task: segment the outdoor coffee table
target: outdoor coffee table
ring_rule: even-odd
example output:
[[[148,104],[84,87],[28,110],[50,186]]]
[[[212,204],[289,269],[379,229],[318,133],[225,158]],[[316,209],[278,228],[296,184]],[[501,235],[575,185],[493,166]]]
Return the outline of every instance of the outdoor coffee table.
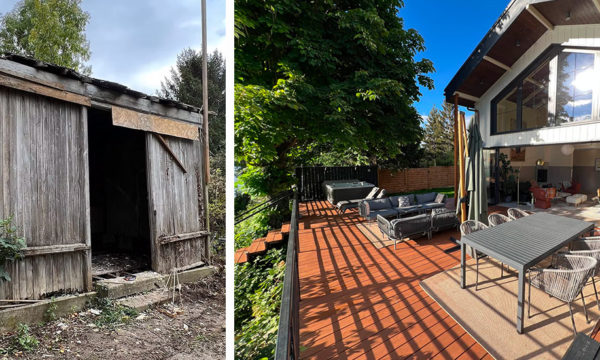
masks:
[[[580,235],[593,229],[594,223],[546,213],[538,213],[462,236],[461,241],[461,288],[465,288],[466,278],[465,260],[466,244],[474,249],[516,269],[518,273],[518,290],[517,321],[516,325],[518,333],[523,333],[524,308],[523,303],[525,284],[525,277],[527,270],[575,239]]]
[[[396,216],[397,218],[401,218],[401,217],[410,215],[411,216],[425,212],[427,210],[424,206],[420,205],[415,205],[405,209],[398,209],[398,213]]]

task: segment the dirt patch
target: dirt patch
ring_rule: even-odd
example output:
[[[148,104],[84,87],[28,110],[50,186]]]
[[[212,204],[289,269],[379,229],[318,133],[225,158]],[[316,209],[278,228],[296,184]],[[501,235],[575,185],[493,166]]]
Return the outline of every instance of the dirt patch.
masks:
[[[12,333],[1,334],[0,343],[0,359],[121,359],[139,359],[150,360],[167,359],[176,360],[199,359],[225,359],[225,274],[220,272],[212,276],[195,283],[183,285],[181,304],[176,305],[181,310],[175,317],[161,307],[155,307],[133,317],[125,323],[109,327],[95,325],[97,315],[89,311],[80,312],[48,323],[30,327],[30,333],[40,341],[36,349],[25,352],[17,352],[13,351],[16,334]]]

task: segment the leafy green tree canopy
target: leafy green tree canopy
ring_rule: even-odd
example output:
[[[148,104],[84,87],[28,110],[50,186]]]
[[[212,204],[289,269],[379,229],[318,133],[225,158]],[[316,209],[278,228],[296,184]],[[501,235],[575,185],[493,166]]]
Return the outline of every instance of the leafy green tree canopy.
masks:
[[[30,56],[43,61],[70,68],[88,75],[91,74],[91,67],[84,63],[89,60],[91,54],[85,34],[85,29],[89,19],[89,14],[80,8],[81,0],[21,0],[16,5],[13,10],[2,17],[0,24],[0,51]]]
[[[453,105],[445,102],[443,102],[441,110],[434,106],[430,112],[425,124],[425,135],[423,139],[423,146],[426,158],[430,165],[436,166],[445,166],[453,164],[454,145],[453,112]]]
[[[352,1],[326,0],[317,2],[237,0],[235,10],[236,51],[235,56],[235,160],[243,171],[239,178],[254,194],[272,194],[288,187],[293,181],[292,173],[295,166],[326,150],[345,158],[366,159],[372,164],[402,156],[403,145],[418,143],[421,136],[420,117],[412,104],[420,98],[419,85],[432,89],[433,81],[426,75],[434,70],[428,59],[415,60],[415,56],[424,49],[424,41],[415,29],[405,29],[398,10],[404,5],[401,0],[362,0]]]

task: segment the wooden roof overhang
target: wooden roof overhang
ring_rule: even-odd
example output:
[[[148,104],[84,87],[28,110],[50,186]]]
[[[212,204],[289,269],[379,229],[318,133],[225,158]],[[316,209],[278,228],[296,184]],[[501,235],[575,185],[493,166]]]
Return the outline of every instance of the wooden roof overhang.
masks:
[[[202,126],[202,119],[199,108],[171,100],[144,94],[117,83],[85,76],[67,68],[43,62],[27,57],[11,54],[0,55],[0,86],[7,87],[89,107],[101,108],[112,112],[113,125],[182,138],[193,140],[200,140],[199,130]]]
[[[458,95],[458,104],[467,107],[473,107],[479,99],[505,72],[510,70],[513,65],[544,33],[558,25],[571,25],[600,23],[600,0],[512,0],[496,22],[481,41],[444,90],[444,95],[447,102],[454,103],[454,96]]]

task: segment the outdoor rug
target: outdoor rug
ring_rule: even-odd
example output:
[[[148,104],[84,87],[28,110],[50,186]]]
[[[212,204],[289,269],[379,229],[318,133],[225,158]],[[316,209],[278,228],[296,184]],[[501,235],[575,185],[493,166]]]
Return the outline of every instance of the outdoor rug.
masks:
[[[484,259],[480,261],[479,290],[475,292],[475,260],[467,261],[467,289],[460,289],[460,266],[437,274],[421,282],[422,288],[460,325],[496,359],[561,359],[573,339],[572,325],[567,304],[549,296],[545,293],[533,287],[531,295],[532,305],[531,310],[532,318],[527,317],[527,283],[525,297],[524,334],[518,334],[516,330],[517,296],[517,273],[512,269],[500,279],[500,263]],[[590,323],[586,323],[580,296],[572,303],[577,331],[589,334],[600,317],[592,286],[590,281],[584,292]]]
[[[389,239],[381,233],[378,226],[376,220],[371,222],[363,222],[357,223],[357,227],[374,246],[378,249],[388,246],[393,245],[394,241]]]

